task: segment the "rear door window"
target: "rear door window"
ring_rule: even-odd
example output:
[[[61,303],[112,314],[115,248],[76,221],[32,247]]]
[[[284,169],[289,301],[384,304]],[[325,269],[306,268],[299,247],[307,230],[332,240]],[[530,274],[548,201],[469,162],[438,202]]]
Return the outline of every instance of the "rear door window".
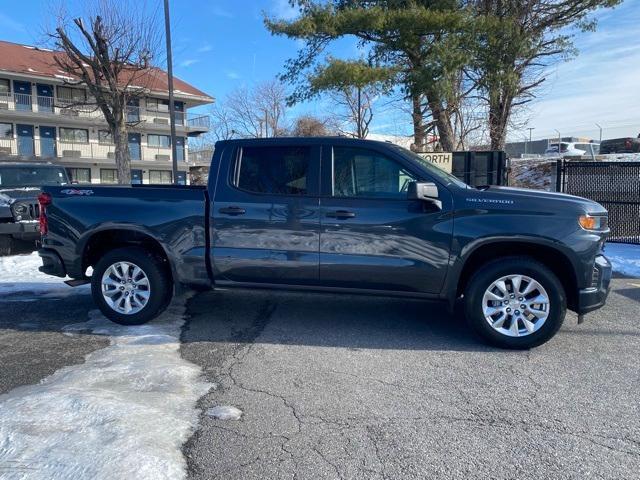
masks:
[[[277,195],[309,195],[309,184],[308,180],[311,160],[311,148],[304,146],[275,146],[271,147],[261,146],[259,147],[246,147],[242,148],[236,167],[234,182],[234,186],[240,189],[251,193]]]

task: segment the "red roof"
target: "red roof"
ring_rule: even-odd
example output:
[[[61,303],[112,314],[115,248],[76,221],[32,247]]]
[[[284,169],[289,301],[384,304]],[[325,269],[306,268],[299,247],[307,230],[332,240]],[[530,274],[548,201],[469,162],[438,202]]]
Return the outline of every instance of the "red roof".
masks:
[[[54,78],[61,80],[71,77],[56,64],[55,56],[65,55],[63,52],[12,43],[0,40],[0,71],[4,71],[21,74]],[[153,91],[168,93],[168,76],[166,72],[153,66],[148,71],[148,77],[143,82],[145,87]],[[208,100],[213,102],[213,98],[209,95],[174,76],[174,92],[176,96],[195,96],[202,97],[198,100]]]

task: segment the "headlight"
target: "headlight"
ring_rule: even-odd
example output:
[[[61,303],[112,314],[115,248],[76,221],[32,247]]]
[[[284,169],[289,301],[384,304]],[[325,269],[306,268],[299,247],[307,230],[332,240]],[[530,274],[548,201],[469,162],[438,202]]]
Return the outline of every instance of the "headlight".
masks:
[[[603,231],[607,229],[608,223],[608,217],[604,215],[596,215],[594,216],[587,214],[580,216],[578,222],[581,227],[586,230],[595,231]]]
[[[23,215],[27,213],[28,211],[28,209],[26,205],[22,204],[19,204],[14,206],[14,211],[16,215]]]

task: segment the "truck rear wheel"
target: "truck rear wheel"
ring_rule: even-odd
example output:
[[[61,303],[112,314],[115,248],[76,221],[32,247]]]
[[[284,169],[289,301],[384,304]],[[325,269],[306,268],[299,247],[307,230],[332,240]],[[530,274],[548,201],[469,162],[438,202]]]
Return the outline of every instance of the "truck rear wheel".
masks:
[[[91,279],[92,293],[94,300],[104,315],[116,323],[124,325],[138,325],[148,322],[160,314],[170,303],[172,289],[170,276],[160,261],[150,253],[139,247],[127,247],[116,249],[105,254],[95,266]]]
[[[482,266],[469,282],[464,295],[465,314],[470,325],[484,340],[491,344],[502,348],[517,349],[527,349],[543,344],[555,335],[563,323],[566,312],[566,296],[562,284],[551,270],[541,263],[527,257],[507,257],[492,261]]]

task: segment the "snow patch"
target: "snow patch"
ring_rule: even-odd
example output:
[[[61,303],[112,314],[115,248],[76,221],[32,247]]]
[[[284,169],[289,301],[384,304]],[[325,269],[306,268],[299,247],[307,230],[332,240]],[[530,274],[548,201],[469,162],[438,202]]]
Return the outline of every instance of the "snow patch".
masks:
[[[636,245],[620,243],[606,243],[604,254],[609,259],[612,264],[614,271],[623,275],[640,278],[640,245]]]
[[[207,415],[220,420],[240,420],[242,416],[243,412],[239,409],[233,406],[217,406],[208,409],[206,413]]]
[[[62,278],[51,276],[38,271],[38,269],[42,264],[42,260],[36,252],[26,255],[19,255],[4,257],[0,257],[0,299],[15,301],[32,301],[43,298],[58,299],[77,294],[86,294],[90,291],[88,286],[84,286],[75,288],[67,286]],[[33,296],[25,296],[24,293],[33,293]],[[20,296],[10,295],[20,292]]]
[[[139,326],[119,326],[109,321],[97,311],[92,311],[88,322],[69,325],[64,330],[69,334],[88,332],[109,337],[110,345],[87,355],[84,364],[62,368],[36,385],[20,387],[0,397],[0,462],[3,479],[26,478],[33,479],[102,478],[173,479],[186,477],[186,465],[180,449],[196,427],[199,416],[195,401],[210,390],[210,385],[202,380],[200,367],[181,358],[179,351],[179,341],[186,300],[184,296],[175,300],[165,313],[151,323]]]

